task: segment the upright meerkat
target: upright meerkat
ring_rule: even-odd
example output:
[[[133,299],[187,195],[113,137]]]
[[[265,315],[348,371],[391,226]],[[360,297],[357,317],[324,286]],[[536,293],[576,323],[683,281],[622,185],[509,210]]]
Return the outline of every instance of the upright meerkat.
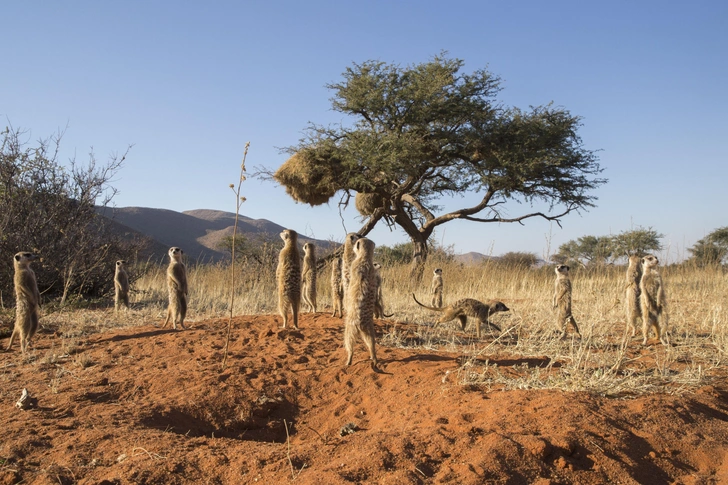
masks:
[[[646,345],[650,327],[654,327],[657,336],[663,345],[668,345],[666,332],[667,332],[666,296],[662,280],[657,267],[659,262],[657,257],[649,255],[642,258],[642,274],[640,282],[640,300],[643,323],[642,329],[643,333],[643,345]]]
[[[301,260],[297,240],[298,236],[296,232],[289,229],[281,231],[280,236],[284,242],[284,246],[280,253],[276,273],[278,292],[278,308],[283,320],[283,328],[287,328],[288,318],[288,311],[291,310],[293,318],[293,327],[298,330],[298,317],[301,301]]]
[[[481,325],[485,324],[492,327],[501,332],[501,328],[489,321],[490,315],[499,312],[509,311],[509,308],[503,303],[497,300],[490,300],[485,303],[469,298],[461,299],[450,305],[444,308],[426,306],[418,301],[413,293],[412,296],[417,304],[429,310],[442,312],[443,316],[436,323],[442,324],[457,318],[460,322],[463,332],[466,327],[468,316],[478,320],[476,327],[476,337],[481,338]]]
[[[553,308],[557,310],[557,323],[558,327],[561,331],[561,338],[566,337],[567,325],[571,324],[575,332],[581,337],[577,324],[572,314],[572,287],[569,275],[569,266],[561,264],[555,268],[556,277],[555,284],[555,290],[553,298]]]
[[[433,272],[433,277],[431,285],[431,291],[432,295],[431,304],[434,307],[438,308],[442,308],[443,300],[443,287],[442,268],[436,268]]]
[[[381,264],[377,262],[374,262],[373,265],[375,271],[376,297],[375,301],[374,318],[378,319],[391,317],[393,315],[386,315],[384,312],[383,291],[382,288],[382,277],[380,272],[381,268]]]
[[[114,283],[115,291],[115,310],[117,313],[122,305],[128,310],[129,308],[129,283],[128,274],[126,268],[126,260],[117,260],[115,267]]]
[[[353,249],[355,242],[361,237],[355,233],[350,233],[346,235],[344,243],[342,259],[342,282],[344,301],[346,301],[347,289],[350,277],[350,269],[352,262],[355,257],[354,249]]]
[[[316,265],[317,263],[315,251],[315,244],[308,242],[303,245],[304,256],[303,258],[302,281],[302,296],[303,302],[306,306],[309,312],[316,313],[317,307],[317,282]]]
[[[633,338],[636,335],[637,323],[641,321],[642,317],[640,303],[640,282],[642,274],[641,262],[641,258],[635,254],[629,257],[628,269],[626,273],[625,308],[627,328],[631,327],[632,331],[631,334]]]
[[[336,317],[338,312],[338,317],[343,317],[342,307],[343,309],[343,296],[342,273],[342,258],[338,257],[332,261],[331,282],[331,289],[333,312],[331,317]]]
[[[344,336],[344,345],[347,353],[346,366],[351,365],[354,346],[357,336],[361,337],[369,351],[372,369],[376,372],[380,372],[375,348],[375,332],[373,320],[376,297],[376,271],[374,267],[373,259],[375,243],[367,238],[360,238],[353,245],[355,259],[351,262],[349,287],[346,293],[345,306],[346,310]]]
[[[167,277],[168,295],[169,301],[166,320],[163,326],[163,329],[172,320],[173,329],[177,330],[177,323],[185,330],[184,321],[186,316],[188,299],[188,286],[185,266],[182,261],[183,251],[180,247],[171,247],[168,252],[170,258],[170,262],[167,269]]]
[[[16,295],[16,316],[14,328],[6,350],[10,350],[15,336],[18,335],[20,342],[21,352],[26,353],[30,340],[34,335],[39,327],[40,298],[35,275],[29,264],[39,257],[31,252],[20,252],[14,255],[14,287]]]

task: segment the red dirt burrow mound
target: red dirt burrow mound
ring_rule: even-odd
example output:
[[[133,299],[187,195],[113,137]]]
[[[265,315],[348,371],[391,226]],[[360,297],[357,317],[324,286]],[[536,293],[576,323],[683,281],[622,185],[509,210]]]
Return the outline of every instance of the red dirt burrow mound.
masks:
[[[174,331],[149,325],[92,335],[78,341],[73,355],[52,358],[52,349],[62,347],[59,335],[41,334],[33,340],[36,361],[23,361],[17,348],[0,355],[0,484],[28,483],[159,484],[191,483],[408,484],[533,484],[728,483],[728,385],[714,383],[686,396],[651,395],[630,399],[611,399],[588,394],[530,390],[490,391],[457,383],[458,355],[432,351],[377,347],[383,373],[373,373],[363,344],[357,344],[353,365],[344,368],[342,320],[319,314],[302,316],[300,330],[280,329],[281,319],[273,316],[247,316],[234,318],[227,367],[221,371],[227,320],[192,321],[188,330]],[[27,411],[14,407],[24,387],[38,403]],[[521,365],[511,357],[500,365]]]

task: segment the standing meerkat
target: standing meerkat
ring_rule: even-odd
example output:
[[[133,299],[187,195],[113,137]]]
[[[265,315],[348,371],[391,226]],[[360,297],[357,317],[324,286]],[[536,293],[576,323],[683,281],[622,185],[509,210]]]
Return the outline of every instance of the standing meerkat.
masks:
[[[460,321],[463,332],[466,327],[468,316],[478,320],[476,324],[476,337],[481,338],[481,325],[485,324],[501,332],[501,328],[489,321],[490,315],[499,312],[503,312],[511,310],[505,304],[497,300],[490,300],[485,303],[469,298],[461,299],[450,305],[444,308],[432,307],[420,303],[413,293],[413,297],[416,303],[426,309],[443,313],[443,315],[436,323],[441,324],[446,323],[456,318]]]
[[[308,242],[303,245],[304,256],[303,258],[302,281],[302,296],[303,302],[306,306],[309,312],[316,313],[317,307],[317,281],[316,266],[317,262],[315,252],[315,244]]]
[[[14,255],[14,287],[16,295],[16,314],[15,325],[6,350],[10,350],[15,336],[18,335],[20,342],[21,352],[26,353],[30,340],[34,335],[39,327],[40,298],[35,275],[29,264],[39,258],[31,252],[20,252]]]
[[[638,255],[630,255],[626,274],[625,309],[627,326],[626,330],[631,327],[631,334],[633,338],[636,334],[637,324],[642,318],[640,302],[640,282],[642,274],[641,259]]]
[[[433,272],[433,277],[431,285],[431,291],[432,295],[431,304],[434,307],[438,308],[442,308],[443,300],[443,287],[442,268],[436,268]]]
[[[572,314],[572,287],[569,275],[569,266],[561,264],[555,268],[556,277],[555,284],[555,290],[553,298],[553,308],[557,310],[557,323],[558,327],[561,331],[561,338],[566,337],[567,325],[569,324],[573,327],[574,331],[581,337],[576,321]]]
[[[654,327],[657,336],[663,345],[668,345],[666,332],[667,332],[666,296],[662,280],[657,267],[659,262],[657,257],[649,255],[642,258],[642,274],[640,282],[640,300],[643,323],[642,329],[643,333],[643,345],[646,345],[650,327]]]
[[[284,242],[284,248],[280,251],[276,273],[278,292],[278,308],[283,320],[283,328],[287,328],[288,318],[288,311],[291,310],[293,318],[293,328],[298,330],[298,317],[301,301],[301,260],[297,242],[298,235],[294,230],[286,229],[279,234]]]
[[[375,243],[367,238],[359,238],[353,245],[355,256],[350,268],[350,277],[349,288],[346,292],[345,306],[346,310],[344,336],[344,344],[347,354],[346,363],[347,367],[352,364],[353,350],[357,335],[361,338],[369,351],[372,370],[379,372],[375,346],[375,332],[373,318],[376,299],[376,279],[373,259]]]
[[[342,259],[342,278],[343,296],[345,302],[350,278],[350,269],[352,262],[355,257],[354,249],[353,249],[355,242],[361,237],[355,233],[350,233],[346,235],[344,243]]]
[[[188,299],[188,286],[185,266],[182,261],[183,250],[178,247],[171,247],[168,252],[170,258],[170,262],[167,269],[167,280],[169,301],[166,320],[163,326],[163,329],[172,320],[173,329],[177,330],[177,323],[185,330],[184,321],[186,316]]]
[[[337,257],[332,261],[331,280],[331,289],[333,312],[331,317],[336,317],[338,312],[339,318],[343,317],[342,306],[343,308],[343,296],[342,273],[342,258]]]
[[[380,319],[383,318],[388,318],[394,315],[386,315],[384,312],[383,291],[382,288],[382,277],[380,272],[381,268],[381,264],[377,262],[374,262],[373,265],[375,271],[376,297],[375,301],[374,318]]]
[[[126,260],[117,260],[115,267],[114,283],[115,291],[115,310],[117,313],[122,305],[128,310],[129,308],[129,283],[128,274],[126,270]]]

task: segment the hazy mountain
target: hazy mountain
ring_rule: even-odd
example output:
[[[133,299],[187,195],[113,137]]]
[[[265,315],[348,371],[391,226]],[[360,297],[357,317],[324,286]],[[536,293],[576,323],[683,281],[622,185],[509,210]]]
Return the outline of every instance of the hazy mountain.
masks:
[[[232,235],[236,215],[230,212],[202,209],[180,212],[164,209],[137,207],[99,209],[100,213],[112,219],[121,228],[125,227],[150,238],[157,244],[153,244],[153,257],[163,259],[169,247],[177,246],[182,248],[190,261],[207,262],[216,262],[228,256],[218,247],[224,237]],[[264,219],[253,219],[240,215],[238,221],[238,234],[278,242],[280,233],[284,227]],[[323,249],[331,244],[327,241],[317,240],[299,236],[301,242],[312,241]]]

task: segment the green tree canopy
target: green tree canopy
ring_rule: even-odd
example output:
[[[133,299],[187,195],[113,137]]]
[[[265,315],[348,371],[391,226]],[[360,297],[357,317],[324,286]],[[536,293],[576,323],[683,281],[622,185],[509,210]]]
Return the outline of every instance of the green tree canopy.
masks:
[[[583,236],[575,240],[568,241],[560,246],[558,251],[551,259],[556,262],[574,261],[587,266],[612,263],[620,258],[635,254],[643,255],[653,251],[658,251],[663,248],[659,240],[665,236],[650,228],[641,228],[633,230],[624,231],[615,236]]]
[[[366,235],[380,220],[403,229],[413,242],[413,261],[421,267],[427,255],[427,240],[438,226],[456,219],[478,222],[521,222],[534,216],[557,221],[570,212],[592,207],[596,198],[590,192],[607,181],[598,176],[602,170],[594,152],[584,148],[578,132],[582,120],[564,108],[545,105],[524,110],[503,106],[496,98],[502,80],[484,69],[469,74],[462,72],[464,61],[440,55],[428,62],[404,67],[371,60],[347,68],[341,81],[326,86],[333,91],[332,109],[352,117],[354,124],[327,126],[311,124],[299,144],[288,149],[292,156],[273,176],[296,201],[317,205],[325,203],[338,192],[343,191],[345,204],[354,192],[371,196],[367,210],[361,213],[367,219],[359,234]],[[461,195],[466,192],[477,194],[479,201],[455,210],[445,211],[437,202],[444,196]],[[551,209],[546,212],[527,210],[511,216],[504,203],[512,200],[526,203],[545,202]]]
[[[704,238],[697,241],[693,247],[688,249],[691,254],[691,260],[700,266],[704,266],[712,264],[721,264],[725,262],[728,257],[728,226],[716,229]]]

